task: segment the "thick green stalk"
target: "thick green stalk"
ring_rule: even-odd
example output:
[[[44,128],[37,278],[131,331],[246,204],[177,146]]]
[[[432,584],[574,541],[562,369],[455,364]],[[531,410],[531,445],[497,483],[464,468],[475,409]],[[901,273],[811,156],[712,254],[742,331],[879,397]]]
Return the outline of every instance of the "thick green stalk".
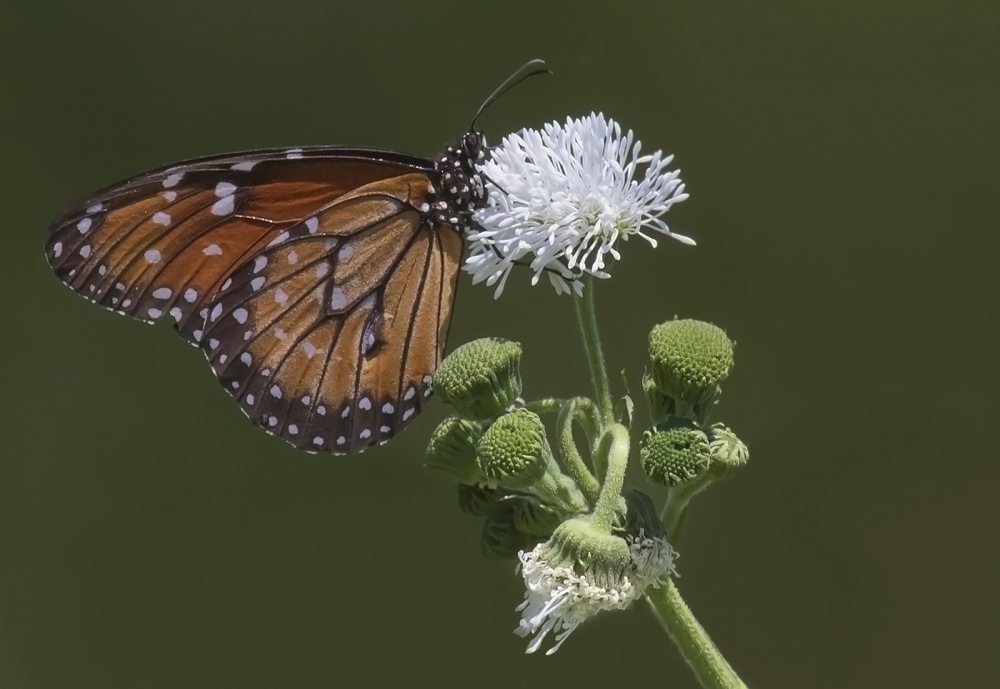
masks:
[[[704,628],[700,625],[684,601],[672,580],[668,580],[655,589],[651,588],[646,591],[646,598],[667,633],[681,652],[682,656],[705,689],[746,689],[746,685],[738,677],[712,642]]]
[[[600,459],[607,468],[597,501],[592,514],[591,523],[597,528],[610,533],[621,504],[621,495],[628,462],[630,443],[628,429],[617,423],[612,423],[599,443],[595,458],[595,464]]]

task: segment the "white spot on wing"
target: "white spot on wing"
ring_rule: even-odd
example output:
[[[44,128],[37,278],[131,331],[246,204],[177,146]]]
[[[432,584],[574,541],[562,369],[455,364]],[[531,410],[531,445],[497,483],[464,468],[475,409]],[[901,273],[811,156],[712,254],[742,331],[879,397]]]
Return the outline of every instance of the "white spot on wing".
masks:
[[[219,318],[223,310],[223,307],[221,303],[219,303],[214,306],[210,315],[210,320],[215,321]]]
[[[154,319],[159,318],[162,314],[162,310],[155,308],[150,308],[146,310],[149,317]]]
[[[220,255],[223,253],[221,247],[214,243],[207,246],[203,249],[203,254],[207,256]]]
[[[285,157],[288,159],[299,159],[303,157],[301,148],[292,148],[285,151]]]
[[[244,324],[248,317],[248,313],[247,309],[241,307],[234,310],[233,316],[240,324]]]
[[[270,392],[272,396],[278,399],[281,399],[282,395],[281,389],[278,385],[274,385],[270,388]]]
[[[277,419],[275,416],[272,416],[268,417],[268,424],[271,428],[277,425]]]
[[[158,211],[153,215],[152,219],[154,223],[164,226],[169,226],[171,222],[171,217],[169,214],[162,211]]]
[[[308,405],[307,406],[311,404],[311,397],[308,395],[306,395],[302,397],[301,401],[304,405]]]
[[[99,275],[105,275],[107,272],[107,266],[102,264],[98,267],[98,271]]]
[[[165,188],[171,188],[177,185],[182,179],[185,173],[182,172],[171,174],[164,178],[162,185]]]
[[[219,199],[230,196],[235,192],[236,188],[234,184],[224,181],[217,183],[215,190],[215,194]]]
[[[184,295],[184,300],[190,303],[194,303],[197,298],[197,292],[194,288],[189,288],[185,290]]]
[[[164,300],[169,299],[172,295],[172,290],[167,287],[162,287],[157,289],[152,292],[152,297],[157,299]]]
[[[275,293],[274,297],[276,304],[283,305],[287,301],[288,295],[280,288],[278,288]]]
[[[286,333],[281,327],[276,327],[273,332],[276,338],[280,340],[285,338]]]
[[[91,228],[92,222],[91,218],[85,217],[77,223],[77,230],[82,234],[86,233]]]
[[[266,267],[268,260],[266,256],[259,256],[255,258],[253,272],[258,273]]]
[[[386,402],[382,407],[382,412],[386,414],[392,414],[395,410],[395,409],[391,402]]]
[[[344,436],[339,436],[336,441],[337,445],[342,445],[346,444],[346,437]]]
[[[86,210],[86,212],[91,214],[99,212],[103,209],[103,204],[99,202],[89,206]]]
[[[232,195],[221,198],[213,204],[211,210],[212,214],[219,216],[227,215],[233,212],[234,208],[234,198]]]
[[[358,408],[364,411],[372,409],[372,405],[371,400],[367,397],[362,397],[358,402]]]
[[[259,290],[264,284],[266,282],[266,278],[263,276],[259,276],[252,279],[250,282],[252,289],[255,291]]]
[[[147,262],[151,264],[157,264],[161,259],[161,254],[156,248],[151,248],[144,253],[144,257]]]
[[[293,250],[287,254],[287,261],[291,264],[296,264],[298,261],[298,257],[296,252]]]
[[[218,348],[219,344],[219,340],[210,337],[209,344],[210,349],[214,350]]]
[[[329,272],[329,266],[327,262],[322,262],[317,265],[315,270],[316,278],[320,279],[324,278]]]
[[[412,386],[408,388],[403,397],[403,399],[407,401],[411,399],[416,395],[416,390]]]
[[[354,249],[352,245],[346,243],[338,252],[338,259],[343,260],[350,259],[354,252]]]
[[[308,357],[314,356],[319,350],[311,343],[307,341],[302,344],[302,348]]]
[[[81,247],[79,251],[80,256],[84,258],[89,258],[91,251],[91,246],[88,244]]]
[[[401,418],[405,421],[412,417],[415,412],[415,408],[411,408],[405,409]]]
[[[367,429],[363,429],[359,435],[360,439],[366,439],[370,437],[371,435],[371,430],[366,428]]]
[[[298,429],[296,424],[289,424],[287,428],[288,433],[291,435],[295,435],[298,433]]]
[[[162,197],[169,203],[171,203],[177,198],[177,193],[173,191],[166,191],[161,193]]]
[[[320,446],[324,443],[324,439],[320,436],[316,436],[315,438],[314,436],[313,442],[315,445]]]
[[[253,394],[247,394],[246,397],[246,403],[249,405],[253,405],[255,401],[255,398]]]
[[[268,243],[267,248],[281,243],[285,241],[289,238],[289,232],[286,230],[278,234],[272,241]]]
[[[316,408],[316,412],[321,415],[326,415],[326,407],[322,405],[318,405]]]
[[[310,234],[313,234],[317,232],[319,223],[317,217],[311,217],[305,220],[305,224]]]
[[[330,305],[331,309],[335,310],[335,311],[343,309],[347,304],[347,299],[343,290],[339,287],[334,287],[331,292]]]
[[[175,322],[179,322],[183,317],[183,313],[179,307],[174,307],[169,310],[170,315],[174,318]]]
[[[63,244],[60,242],[56,242],[53,246],[53,256],[58,257],[62,254]]]
[[[233,164],[230,169],[236,171],[240,171],[247,172],[252,171],[253,167],[260,161],[249,160],[243,161]]]
[[[240,357],[241,362],[248,366],[252,363],[252,355],[248,352],[243,352]]]
[[[350,414],[351,410],[351,406],[347,405],[342,411],[341,413],[341,417],[346,419]]]

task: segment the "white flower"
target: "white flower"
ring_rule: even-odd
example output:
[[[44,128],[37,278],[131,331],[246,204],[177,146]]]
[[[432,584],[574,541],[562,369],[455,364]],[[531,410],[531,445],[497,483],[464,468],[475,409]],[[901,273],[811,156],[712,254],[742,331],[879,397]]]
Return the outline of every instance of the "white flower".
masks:
[[[606,258],[620,259],[617,243],[637,234],[656,247],[656,239],[645,231],[667,235],[688,244],[695,244],[690,238],[672,233],[662,218],[672,205],[688,198],[678,172],[666,170],[673,156],[663,157],[660,151],[640,156],[640,144],[629,130],[623,138],[620,125],[600,114],[545,125],[541,131],[529,129],[507,136],[479,168],[491,182],[488,205],[475,215],[482,229],[470,233],[471,251],[465,266],[475,283],[498,284],[495,295],[499,297],[513,265],[527,263],[533,272],[532,285],[547,271],[557,292],[581,292],[583,273],[606,279]]]
[[[523,614],[515,633],[523,637],[534,635],[527,648],[526,653],[533,653],[539,648],[549,632],[554,632],[555,645],[546,651],[547,656],[553,654],[580,624],[603,610],[623,610],[640,597],[649,586],[657,587],[664,577],[675,574],[673,563],[676,553],[663,538],[648,538],[641,529],[639,535],[626,537],[633,562],[628,571],[608,577],[606,572],[578,572],[562,560],[554,565],[547,560],[553,553],[548,543],[542,543],[530,551],[520,551],[518,565],[526,587],[525,599],[516,609]]]

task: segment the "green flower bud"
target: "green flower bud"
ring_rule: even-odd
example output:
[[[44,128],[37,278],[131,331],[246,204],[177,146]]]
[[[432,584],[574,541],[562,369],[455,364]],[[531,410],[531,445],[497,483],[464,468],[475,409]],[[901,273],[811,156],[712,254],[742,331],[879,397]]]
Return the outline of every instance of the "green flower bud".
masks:
[[[694,320],[674,320],[655,326],[649,337],[649,350],[652,367],[652,378],[660,392],[673,399],[679,409],[689,409],[703,421],[720,391],[720,384],[728,376],[733,364],[733,344],[723,330],[711,324]]]
[[[628,544],[624,538],[604,532],[592,525],[587,517],[568,519],[557,527],[548,541],[539,547],[538,557],[546,562],[551,569],[565,567],[581,575],[585,575],[595,585],[610,588],[618,587],[623,577],[632,570],[632,555]]]
[[[517,490],[526,490],[542,479],[553,460],[544,425],[538,415],[524,408],[520,408],[502,416],[489,426],[477,445],[479,465],[485,477],[506,488]]]
[[[427,447],[424,466],[445,470],[457,477],[461,483],[474,484],[482,482],[484,478],[476,458],[476,446],[483,432],[479,423],[454,415],[445,419],[434,431]]]
[[[496,338],[481,338],[460,346],[444,359],[433,379],[433,389],[442,401],[452,406],[462,415],[479,420],[491,419],[503,413],[519,396],[522,388],[519,367],[521,348],[519,343]]]
[[[711,462],[714,470],[718,470],[720,476],[727,476],[746,465],[749,458],[749,452],[747,446],[737,437],[733,431],[721,423],[717,423],[710,428],[708,434]]]
[[[541,537],[548,537],[563,520],[563,516],[555,507],[530,498],[524,498],[513,501],[513,525],[520,532],[524,534]]]
[[[511,512],[505,512],[504,514],[487,517],[484,523],[480,541],[483,554],[489,559],[508,559],[517,555],[519,551],[530,548],[537,539],[518,531],[511,521]]]
[[[657,485],[676,486],[696,478],[705,473],[710,466],[710,450],[707,436],[691,421],[684,418],[673,417],[644,433],[640,445],[640,458],[642,466],[649,480]]]
[[[505,491],[476,485],[458,484],[457,488],[458,500],[461,511],[476,516],[488,516],[501,513],[508,509],[506,502],[508,495]]]

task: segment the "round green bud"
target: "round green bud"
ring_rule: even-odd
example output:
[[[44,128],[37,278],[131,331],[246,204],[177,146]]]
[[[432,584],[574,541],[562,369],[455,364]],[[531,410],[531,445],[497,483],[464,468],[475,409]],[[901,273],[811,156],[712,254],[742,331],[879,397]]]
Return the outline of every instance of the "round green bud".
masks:
[[[712,466],[720,470],[720,474],[727,475],[747,464],[749,457],[749,452],[747,447],[736,435],[733,431],[721,423],[716,423],[708,430],[709,447]]]
[[[666,421],[645,432],[640,443],[640,458],[642,467],[650,481],[656,484],[668,486],[677,486],[700,476],[706,472],[710,464],[710,453],[708,439],[705,433],[687,418],[671,417]]]
[[[485,477],[503,487],[515,490],[526,490],[543,478],[549,465],[553,460],[544,425],[538,415],[525,408],[520,408],[497,419],[484,433],[477,446],[478,461],[482,472]]]
[[[504,491],[480,486],[459,483],[457,487],[458,502],[461,511],[474,516],[488,516],[501,513],[508,509],[505,501],[509,495]]]
[[[476,446],[483,433],[480,424],[454,414],[442,421],[432,434],[426,452],[424,465],[430,467],[446,471],[457,477],[460,482],[468,484],[475,484],[483,481],[484,477],[477,461]]]
[[[507,512],[503,514],[487,517],[484,523],[480,541],[483,554],[489,559],[508,559],[517,555],[519,551],[530,548],[537,539],[518,531],[511,521],[511,514]]]
[[[548,537],[563,520],[563,515],[554,507],[531,498],[524,498],[513,501],[513,525],[519,532],[529,535],[541,537]]]
[[[520,395],[522,388],[519,366],[522,348],[519,343],[497,338],[481,338],[460,346],[444,359],[433,379],[433,389],[440,399],[453,407],[462,415],[479,420],[491,419],[503,413]]]
[[[719,394],[720,385],[728,375],[733,365],[733,344],[723,330],[711,324],[695,320],[674,320],[655,326],[650,334],[649,345],[653,381],[660,392],[674,400],[679,406],[693,409],[698,416],[709,408]]]

